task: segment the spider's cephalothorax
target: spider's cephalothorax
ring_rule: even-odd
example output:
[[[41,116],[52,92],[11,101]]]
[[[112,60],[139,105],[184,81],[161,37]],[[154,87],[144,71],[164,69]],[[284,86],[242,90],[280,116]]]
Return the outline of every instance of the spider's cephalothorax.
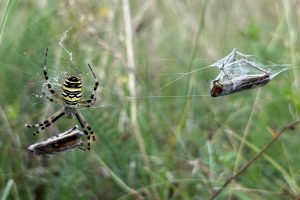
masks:
[[[34,133],[36,134],[40,132],[64,115],[66,114],[68,118],[73,118],[75,116],[83,129],[83,132],[87,135],[88,141],[87,145],[88,145],[87,149],[90,150],[90,141],[91,136],[94,141],[96,136],[93,135],[93,131],[85,119],[82,115],[78,110],[79,107],[91,107],[94,103],[96,99],[95,94],[98,88],[99,84],[93,71],[90,65],[88,65],[92,73],[95,80],[95,84],[92,92],[88,100],[81,99],[82,95],[82,81],[80,75],[72,75],[67,77],[64,82],[62,88],[62,96],[58,95],[53,88],[51,83],[49,82],[49,78],[47,70],[47,61],[48,49],[47,47],[44,63],[44,76],[47,82],[47,87],[51,95],[50,97],[44,90],[42,93],[49,101],[54,102],[63,102],[63,108],[62,108],[51,116],[48,119],[41,123],[31,125],[25,124],[29,128],[36,127],[40,128]]]

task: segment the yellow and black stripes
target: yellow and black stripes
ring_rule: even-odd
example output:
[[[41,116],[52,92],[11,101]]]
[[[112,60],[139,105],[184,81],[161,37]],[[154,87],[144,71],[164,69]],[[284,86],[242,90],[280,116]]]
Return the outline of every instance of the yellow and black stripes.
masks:
[[[52,85],[49,80],[47,69],[47,65],[48,47],[46,50],[44,62],[44,69],[43,73],[46,81],[46,87],[43,87],[42,93],[49,101],[54,102],[58,102],[63,103],[63,107],[57,112],[53,114],[46,120],[40,123],[31,125],[25,124],[29,128],[33,127],[38,128],[34,135],[42,131],[48,127],[53,123],[64,115],[65,115],[69,118],[73,118],[76,117],[84,132],[87,137],[88,141],[87,145],[88,145],[87,149],[90,149],[90,142],[91,138],[95,142],[96,138],[93,131],[85,119],[78,110],[78,108],[83,107],[91,107],[94,103],[96,99],[95,94],[99,86],[99,83],[90,65],[88,65],[93,75],[95,82],[92,93],[91,92],[90,98],[86,100],[82,99],[82,81],[80,75],[71,75],[66,78],[63,83],[62,88],[62,92],[60,96],[55,91]],[[48,94],[44,89],[48,88]]]
[[[75,76],[74,75],[70,76],[64,81],[62,89],[63,89],[62,96],[63,94],[63,100],[66,106],[67,105],[77,105],[80,100],[81,100],[82,94],[82,84],[81,79],[79,76]]]

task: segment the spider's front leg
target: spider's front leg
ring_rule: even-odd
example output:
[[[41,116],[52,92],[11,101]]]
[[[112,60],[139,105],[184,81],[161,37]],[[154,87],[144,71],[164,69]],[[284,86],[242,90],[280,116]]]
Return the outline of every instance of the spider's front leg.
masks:
[[[29,128],[34,128],[32,127],[40,128],[33,134],[35,135],[39,133],[46,128],[52,124],[61,117],[65,114],[64,109],[62,109],[58,111],[52,115],[46,120],[44,122],[30,125],[31,124],[25,124],[25,126]]]
[[[96,98],[95,98],[92,100],[88,99],[90,100],[84,100],[84,99],[79,101],[79,106],[82,107],[88,107],[88,108],[93,106],[93,105],[96,100]]]
[[[93,75],[95,82],[94,87],[89,99],[87,100],[80,100],[79,102],[79,106],[84,107],[91,107],[94,103],[96,100],[95,94],[99,86],[99,83],[90,65],[88,64],[89,67]]]
[[[52,96],[52,97],[48,96],[43,88],[42,94],[47,98],[45,99],[47,99],[52,102],[55,102],[56,100],[60,102],[62,102],[63,98],[59,95],[56,93],[51,84],[49,81],[49,78],[47,68],[47,63],[48,51],[48,47],[46,50],[44,62],[44,71],[43,69],[44,79],[45,77],[47,87]],[[52,98],[53,96],[55,98]]]

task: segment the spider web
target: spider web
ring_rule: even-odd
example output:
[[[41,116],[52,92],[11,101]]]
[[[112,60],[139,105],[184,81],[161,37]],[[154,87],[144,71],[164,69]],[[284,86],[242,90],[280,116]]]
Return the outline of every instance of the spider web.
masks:
[[[214,80],[219,80],[220,85],[224,82],[232,80],[230,79],[239,78],[245,76],[258,76],[264,74],[268,74],[271,80],[272,79],[279,74],[291,68],[292,64],[282,64],[264,63],[257,57],[253,55],[249,55],[241,53],[237,49],[233,49],[231,53],[210,66],[215,66],[219,68],[220,72]]]
[[[32,104],[43,104],[44,98],[40,92],[44,90],[49,94],[42,72],[45,47],[49,47],[48,63],[49,81],[59,93],[61,85],[65,77],[73,70],[82,74],[85,82],[84,94],[92,91],[93,84],[92,77],[87,68],[87,63],[92,61],[94,58],[89,57],[85,59],[86,68],[80,65],[80,69],[78,68],[79,64],[78,60],[80,55],[76,52],[82,47],[74,46],[70,37],[79,32],[76,27],[70,26],[66,28],[59,26],[61,31],[57,34],[53,33],[51,40],[54,43],[46,44],[43,38],[37,41],[38,33],[30,33],[29,37],[33,39],[37,43],[33,43],[29,39],[26,45],[28,48],[21,52],[15,52],[14,55],[17,58],[30,59],[33,66],[16,66],[13,64],[8,64],[11,71],[21,71],[29,81],[31,89],[25,89],[35,96]],[[186,64],[191,59],[166,55],[160,57],[152,56],[148,58],[152,65],[149,73],[140,72],[138,68],[136,76],[140,83],[144,84],[145,80],[154,77],[158,80],[162,77],[168,80],[174,81],[179,76],[185,76],[194,72],[190,70],[186,73]],[[151,22],[156,26],[160,26],[168,22],[174,22],[174,17],[180,17],[186,15],[186,11],[194,7],[195,1],[187,0],[182,2],[177,2],[168,7],[167,12],[156,16],[149,15],[144,18],[142,11],[148,9],[152,6],[150,2],[143,5],[144,7],[139,10],[133,10],[136,16],[133,20],[133,25],[136,30],[141,31],[141,26],[151,18]],[[141,92],[137,97],[129,97],[126,92],[121,92],[120,88],[112,89],[111,86],[112,81],[107,84],[102,81],[105,77],[104,70],[95,69],[98,71],[97,75],[102,90],[102,94],[98,93],[97,99],[110,101],[111,99],[119,101],[125,101],[131,98],[175,98],[183,95],[155,95],[155,88],[159,88],[159,85],[151,86],[147,92]],[[115,76],[116,82],[122,79],[127,76],[126,71],[126,67],[118,56],[122,56],[114,42],[110,43],[105,41],[101,41],[100,49],[102,51],[114,54],[115,58],[120,60],[120,65],[123,65],[123,73],[112,73],[108,76]],[[164,38],[164,42],[168,43],[169,33],[173,33],[173,25],[164,26],[165,30],[158,30]],[[136,58],[136,62],[137,68],[142,67],[143,59]],[[166,48],[166,50],[174,49],[178,45],[170,43]],[[195,59],[198,61],[205,62],[213,60],[204,57]],[[82,45],[87,50],[90,41],[84,41]],[[170,67],[172,71],[167,70]],[[193,68],[198,71],[200,69]],[[73,41],[77,39],[76,36]],[[121,86],[124,88],[128,86]]]
[[[265,63],[260,59],[254,55],[250,55],[244,54],[240,52],[235,48],[231,53],[210,65],[198,68],[185,73],[179,73],[179,76],[173,80],[169,82],[153,92],[154,93],[162,90],[174,84],[178,81],[190,75],[209,68],[219,67],[220,71],[215,80],[219,80],[220,85],[221,84],[227,81],[229,81],[235,78],[240,78],[246,76],[256,76],[268,73],[267,74],[271,77],[269,78],[272,79],[284,71],[288,70],[293,66],[290,64],[281,64]],[[196,94],[191,95],[183,96],[157,96],[155,95],[143,97],[136,97],[139,98],[154,98],[177,97],[203,97],[211,95]]]
[[[23,105],[30,107],[25,111],[8,112],[9,117],[20,114],[24,116],[32,115],[32,119],[25,119],[19,123],[11,122],[19,127],[11,135],[18,135],[19,129],[21,134],[25,131],[23,124],[30,122],[38,122],[37,117],[42,120],[50,116],[53,110],[31,104],[55,105],[47,101],[41,94],[42,89],[47,90],[43,74],[43,63],[45,48],[49,47],[48,67],[50,82],[59,94],[61,85],[66,76],[74,70],[81,73],[84,81],[83,96],[88,97],[93,88],[93,78],[86,64],[91,63],[102,88],[96,93],[97,101],[87,117],[94,118],[88,122],[99,134],[105,149],[113,153],[120,150],[109,146],[113,141],[104,142],[108,134],[112,139],[118,139],[115,132],[110,132],[114,127],[114,120],[117,121],[112,112],[98,112],[97,108],[120,106],[127,103],[128,99],[135,98],[139,99],[141,125],[145,124],[149,127],[143,127],[143,136],[151,132],[151,140],[166,141],[174,141],[172,134],[178,131],[187,135],[187,145],[192,144],[186,151],[174,151],[175,155],[181,154],[184,159],[192,159],[201,147],[202,132],[218,132],[217,124],[213,123],[215,119],[229,124],[227,120],[228,116],[236,118],[236,115],[227,115],[223,118],[218,114],[227,113],[222,111],[232,111],[232,101],[223,101],[221,106],[205,101],[210,98],[209,89],[209,81],[217,77],[223,80],[230,78],[254,74],[262,74],[261,70],[245,67],[250,64],[270,73],[273,78],[290,67],[287,65],[278,65],[270,63],[266,65],[254,56],[237,53],[237,58],[233,59],[232,53],[217,61],[217,50],[221,45],[216,47],[212,44],[207,45],[201,41],[195,42],[195,36],[193,27],[197,29],[200,20],[192,14],[198,9],[199,1],[168,1],[159,1],[160,5],[166,5],[166,12],[156,12],[154,16],[143,17],[143,13],[149,13],[147,9],[133,10],[133,23],[136,36],[134,40],[140,43],[144,41],[148,45],[142,46],[135,46],[136,64],[138,68],[135,72],[137,80],[138,96],[132,97],[128,96],[127,87],[128,82],[127,78],[128,70],[124,61],[125,54],[123,48],[124,37],[119,26],[121,20],[117,20],[113,26],[106,26],[102,21],[109,22],[109,17],[102,20],[94,19],[92,14],[86,14],[82,12],[84,8],[72,12],[73,22],[77,14],[83,21],[72,23],[60,23],[63,21],[68,22],[64,14],[69,11],[61,9],[55,28],[44,26],[38,27],[39,19],[26,26],[32,30],[26,37],[21,47],[18,38],[25,37],[22,30],[18,31],[11,30],[8,34],[12,36],[11,43],[23,48],[16,48],[12,55],[5,55],[9,57],[13,57],[16,62],[1,61],[1,73],[6,75],[1,93],[6,102],[13,100],[14,104]],[[129,107],[123,109],[116,109],[120,114],[118,128],[120,133],[131,132],[126,126],[130,121],[127,114]],[[200,97],[193,99],[198,104],[192,106],[190,110],[183,108],[180,97]],[[194,51],[188,43],[200,47],[206,47],[198,51],[194,61],[190,54]],[[55,10],[41,10],[45,11],[41,19],[52,17],[56,14]],[[24,85],[17,85],[13,90],[11,86],[23,79],[28,82]],[[191,85],[192,90],[185,93],[184,89],[187,82]],[[66,123],[71,124],[70,120],[58,120],[57,123]],[[103,121],[99,119],[102,115],[111,115]],[[40,34],[41,29],[47,29],[48,34]],[[146,7],[152,1],[146,1],[141,4]],[[223,150],[224,143],[215,146]],[[10,20],[8,28],[15,24]],[[31,136],[23,136],[24,142]],[[4,34],[2,42],[8,41]],[[88,12],[95,12],[89,6]],[[161,154],[157,154],[158,159],[163,158]],[[85,25],[91,23],[95,28]],[[84,21],[87,18],[91,18],[90,22]],[[73,34],[79,34],[71,40]],[[14,90],[10,98],[6,97]],[[21,24],[18,20],[18,26],[22,29]],[[194,132],[197,137],[190,137]],[[246,62],[238,61],[242,59],[249,61]],[[151,104],[146,111],[147,103]],[[157,102],[164,103],[164,107],[159,104]],[[158,110],[152,111],[156,105]],[[62,126],[56,125],[62,131]],[[150,156],[156,156],[152,151]],[[165,149],[158,148],[157,152]],[[116,31],[109,31],[115,27]],[[179,113],[184,109],[184,114]],[[214,32],[218,32],[214,26]],[[233,38],[227,38],[230,42]],[[193,115],[197,112],[202,114]],[[98,144],[95,149],[100,148]],[[176,144],[171,144],[174,148]],[[194,146],[198,145],[197,150]]]
[[[170,58],[166,57],[158,58],[150,57],[151,63],[158,63],[158,67],[152,67],[160,70],[148,73],[135,72],[137,78],[142,84],[146,78],[147,79],[155,77],[155,79],[166,78],[167,83],[159,84],[156,90],[157,86],[149,88],[148,92],[138,92],[138,96],[127,96],[126,93],[119,88],[115,89],[113,85],[106,84],[101,81],[106,78],[101,75],[101,71],[97,69],[97,76],[100,82],[101,91],[96,92],[97,99],[96,103],[91,109],[118,107],[123,106],[124,102],[126,103],[128,99],[134,98],[143,100],[146,99],[160,99],[185,98],[187,97],[192,98],[197,97],[201,98],[206,97],[210,98],[209,89],[209,80],[213,79],[214,76],[207,76],[207,73],[201,73],[215,67],[221,70],[217,78],[223,80],[240,76],[254,74],[262,74],[261,70],[245,67],[248,65],[253,65],[260,69],[265,70],[270,73],[273,78],[280,73],[288,69],[291,65],[281,65],[273,64],[263,65],[256,56],[243,54],[234,49],[230,54],[214,62],[216,58],[197,57],[196,59],[202,65],[194,64],[191,66],[188,64],[191,58],[181,59],[183,58]],[[74,69],[77,71],[86,71],[87,67],[85,68],[81,66],[79,70],[77,58],[79,54],[74,54],[72,50],[76,49],[68,39],[71,32],[76,31],[71,27],[62,32],[57,43],[58,48],[67,56],[63,57],[65,63],[70,63],[71,65],[66,65],[60,66],[54,63],[55,59],[49,59],[48,66],[50,83],[55,86],[56,91],[60,91],[61,84],[69,72],[69,71],[62,67]],[[167,88],[179,86],[184,82],[189,79],[192,75],[196,77],[195,80],[200,83],[200,79],[198,75],[205,77],[201,90],[194,91],[190,95],[178,90],[176,94],[164,92]],[[93,87],[92,76],[88,71],[87,73],[82,73],[85,83],[83,95],[89,95]],[[129,121],[127,114],[121,114],[125,118],[122,123],[121,116],[118,129],[124,129],[125,123]],[[173,64],[176,68],[170,72],[159,69],[162,65],[169,69]],[[41,73],[37,73],[42,80],[42,89],[48,91]],[[45,101],[43,96],[37,91],[35,96],[39,98],[37,101]],[[173,63],[181,63],[184,67],[180,68]],[[123,60],[117,57],[118,53],[114,52],[116,59]],[[114,44],[109,47],[113,50],[115,49]],[[142,60],[136,60],[138,66]],[[93,59],[86,58],[87,62],[89,62]],[[192,68],[189,70],[185,71],[184,68]],[[206,66],[205,63],[214,63]],[[115,73],[114,76],[119,76],[120,74]],[[41,56],[38,60],[44,60]],[[175,44],[174,46],[168,48],[175,48]]]
[[[255,56],[243,54],[238,52],[232,52],[227,56],[210,65],[204,65],[212,62],[217,58],[213,58],[206,56],[196,57],[194,64],[188,66],[191,58],[171,57],[167,57],[163,55],[160,57],[150,57],[149,59],[153,65],[146,73],[140,72],[138,69],[135,73],[138,80],[138,84],[146,84],[144,80],[153,78],[160,84],[151,85],[146,91],[139,90],[136,97],[128,96],[126,91],[123,91],[119,88],[113,88],[112,82],[106,83],[102,80],[106,78],[102,70],[97,69],[97,75],[101,88],[101,92],[97,92],[97,98],[101,103],[114,105],[124,102],[129,99],[134,98],[141,99],[152,98],[156,99],[190,97],[210,97],[209,90],[209,81],[213,79],[214,75],[210,73],[203,73],[199,71],[209,71],[208,69],[217,67],[221,69],[224,62],[224,68],[220,72],[217,78],[223,79],[227,77],[237,77],[242,75],[259,73],[261,71],[243,67],[248,64],[240,60],[244,59],[248,62],[254,62],[254,65],[262,68],[272,75],[273,78],[280,73],[288,69],[287,65],[280,65],[272,64],[264,65],[259,62]],[[69,72],[69,69],[75,69],[87,73],[82,73],[85,82],[84,93],[89,94],[92,90],[93,84],[91,75],[88,71],[87,67],[80,66],[80,70],[77,59],[79,55],[73,52],[74,48],[76,51],[80,47],[75,47],[68,39],[71,34],[78,32],[77,28],[70,27],[61,32],[56,41],[57,46],[52,47],[54,50],[61,49],[66,56],[63,55],[64,63],[59,64],[54,57],[48,59],[49,81],[58,91],[64,79]],[[184,3],[175,3],[172,8],[172,12],[166,14],[153,19],[152,24],[163,24],[169,21],[174,22],[173,18],[180,16],[196,4],[192,1],[187,1]],[[190,94],[186,95],[179,91],[172,93],[166,90],[171,87],[175,88],[179,85],[182,85],[191,75],[196,76],[201,86],[198,90]],[[101,41],[101,51],[106,51],[113,54],[118,62],[124,65],[122,54],[117,51],[118,47],[114,42],[108,41]],[[37,88],[34,94],[37,98],[36,102],[43,98],[39,89],[39,84],[42,84],[42,90],[47,90],[42,73],[37,71],[33,76],[38,76],[39,81],[34,82]],[[164,28],[164,30],[160,30],[164,38],[164,42],[169,42],[166,33],[172,32],[172,26]],[[124,78],[126,79],[127,73],[114,73],[116,82]],[[137,10],[134,21],[137,29],[141,19]],[[138,67],[142,67],[143,60],[139,58],[135,60]],[[170,43],[166,50],[174,49],[179,45]],[[43,57],[34,56],[37,63],[42,61]],[[94,58],[86,58],[85,66]],[[234,54],[236,54],[236,62],[233,61]],[[88,42],[82,44],[82,46],[88,46]],[[40,42],[41,46],[40,52],[44,47]],[[200,81],[201,77],[205,79],[201,83]],[[96,105],[95,107],[101,107],[104,105]],[[147,6],[145,3],[145,8],[147,11]],[[32,58],[34,54],[29,54]],[[161,77],[165,80],[160,81]],[[235,67],[229,67],[235,64]],[[27,70],[23,70],[25,74]],[[224,71],[227,76],[224,76]]]

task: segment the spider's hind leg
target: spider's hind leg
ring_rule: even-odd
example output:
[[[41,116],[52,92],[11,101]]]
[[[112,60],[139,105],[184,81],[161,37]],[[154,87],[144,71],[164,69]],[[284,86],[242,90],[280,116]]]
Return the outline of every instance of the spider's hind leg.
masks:
[[[93,134],[94,132],[93,131],[85,119],[80,112],[76,112],[76,114],[75,115],[78,121],[83,129],[83,131],[87,137],[88,142],[87,143],[87,150],[90,150],[90,143],[91,137],[94,142],[96,139],[96,138]]]

